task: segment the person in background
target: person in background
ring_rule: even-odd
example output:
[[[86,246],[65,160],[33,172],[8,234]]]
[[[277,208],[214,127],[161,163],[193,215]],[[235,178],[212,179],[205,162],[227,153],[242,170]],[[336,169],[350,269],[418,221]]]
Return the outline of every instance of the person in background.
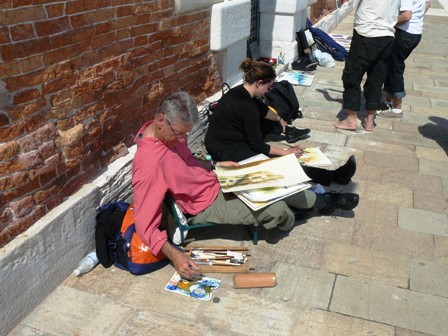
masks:
[[[365,107],[368,116],[360,123],[365,131],[371,132],[375,126],[374,120],[376,111],[380,109],[382,101],[382,88],[386,77],[387,61],[392,50],[395,30],[400,4],[400,0],[359,0],[355,14],[353,36],[348,56],[345,62],[342,78],[344,88],[343,97],[343,108],[347,110],[346,118],[335,122],[333,127],[343,130],[356,131],[358,114],[361,107],[361,84],[364,74],[368,74],[364,85]]]
[[[295,222],[295,216],[290,207],[301,209],[314,208],[323,214],[329,214],[337,209],[350,210],[357,206],[360,197],[356,194],[336,193],[316,194],[308,190],[303,191],[276,202],[258,211],[253,211],[232,193],[223,194],[218,180],[209,161],[196,160],[187,145],[187,136],[199,119],[198,110],[194,101],[188,93],[180,91],[167,96],[161,101],[153,120],[146,122],[137,133],[135,140],[137,148],[132,167],[132,184],[134,195],[134,210],[136,231],[144,243],[148,245],[154,255],[162,251],[172,262],[181,277],[190,279],[199,275],[199,267],[191,258],[174,246],[168,238],[167,231],[161,228],[164,199],[168,191],[183,213],[190,217],[193,224],[207,222],[219,224],[241,224],[246,225],[257,224],[267,229],[278,228],[285,231],[291,230]],[[235,161],[216,162],[216,166],[239,166]]]
[[[387,74],[383,90],[387,93],[386,100],[376,114],[381,117],[390,118],[403,118],[402,103],[402,99],[406,96],[404,80],[405,61],[420,42],[422,37],[424,16],[430,6],[430,0],[402,0],[395,32],[395,38],[392,51],[388,61]]]
[[[240,67],[244,74],[244,83],[229,90],[219,101],[214,109],[204,141],[205,147],[214,160],[229,160],[239,162],[261,153],[270,156],[280,156],[293,153],[299,157],[303,151],[298,145],[285,149],[269,145],[263,139],[262,125],[265,120],[280,122],[282,128],[288,128],[287,123],[275,113],[270,110],[268,106],[259,100],[269,89],[274,82],[276,77],[275,71],[268,63],[246,59],[241,63]],[[334,182],[345,185],[349,183],[356,170],[356,162],[355,157],[351,156],[346,164],[333,171],[315,167],[301,166],[313,182],[327,186]]]

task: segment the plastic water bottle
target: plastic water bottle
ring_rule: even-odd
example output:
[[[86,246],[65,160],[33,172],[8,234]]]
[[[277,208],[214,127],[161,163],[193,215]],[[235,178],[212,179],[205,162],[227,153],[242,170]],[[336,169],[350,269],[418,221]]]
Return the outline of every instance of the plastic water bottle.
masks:
[[[80,276],[83,274],[87,273],[93,269],[98,263],[99,261],[98,259],[95,251],[92,251],[82,259],[73,273],[76,276]]]

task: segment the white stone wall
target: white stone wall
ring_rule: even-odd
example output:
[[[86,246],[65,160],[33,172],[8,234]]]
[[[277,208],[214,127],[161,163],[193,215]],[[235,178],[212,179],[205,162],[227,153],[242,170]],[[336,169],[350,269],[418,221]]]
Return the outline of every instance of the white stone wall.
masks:
[[[52,210],[27,230],[1,249],[0,260],[0,281],[1,285],[0,298],[1,307],[0,334],[12,328],[46,298],[74,269],[80,260],[89,252],[94,249],[94,234],[96,210],[101,205],[114,200],[121,200],[130,201],[132,196],[131,181],[131,168],[136,146],[129,148],[129,154],[115,161],[108,167],[107,171],[94,181],[84,186],[66,201]]]
[[[227,82],[232,86],[241,80],[242,75],[239,69],[240,62],[246,58],[247,50],[247,40],[250,34],[250,17],[251,5],[250,0],[233,0],[213,5],[211,20],[210,45],[212,51],[223,51],[223,59],[222,82]]]

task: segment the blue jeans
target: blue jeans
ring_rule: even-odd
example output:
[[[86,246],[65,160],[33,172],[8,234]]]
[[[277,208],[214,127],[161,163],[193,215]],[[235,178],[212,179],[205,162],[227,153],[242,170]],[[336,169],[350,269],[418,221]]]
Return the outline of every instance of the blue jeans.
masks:
[[[389,36],[369,38],[359,35],[354,29],[353,34],[352,42],[342,75],[342,79],[344,87],[343,100],[343,108],[355,111],[359,111],[361,106],[361,84],[364,74],[367,74],[367,78],[363,87],[367,110],[379,110],[381,105],[383,85],[386,77],[387,61],[391,52],[394,38]]]
[[[387,70],[387,75],[384,87],[384,91],[390,94],[394,98],[402,98],[406,96],[404,81],[405,61],[411,53],[417,46],[420,43],[422,35],[420,34],[411,34],[400,29],[396,29],[394,42],[391,54],[388,61]]]

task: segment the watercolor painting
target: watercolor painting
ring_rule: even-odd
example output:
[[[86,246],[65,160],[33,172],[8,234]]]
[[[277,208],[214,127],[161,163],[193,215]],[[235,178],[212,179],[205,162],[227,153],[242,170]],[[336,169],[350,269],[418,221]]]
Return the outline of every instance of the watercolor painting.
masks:
[[[179,274],[176,271],[165,287],[165,290],[176,293],[182,295],[191,297],[207,301],[211,299],[212,295],[212,291],[218,288],[221,284],[221,280],[205,277],[201,277],[197,279],[193,280],[188,280],[181,278]]]
[[[282,187],[296,185],[310,180],[303,170],[294,154],[288,154],[288,155],[245,164],[238,167],[217,167],[215,171],[223,192],[231,192],[256,189],[268,187]]]
[[[307,74],[302,72],[292,72],[288,71],[283,73],[279,76],[279,80],[286,80],[293,85],[306,86],[311,86],[313,82],[315,76],[311,74]]]

